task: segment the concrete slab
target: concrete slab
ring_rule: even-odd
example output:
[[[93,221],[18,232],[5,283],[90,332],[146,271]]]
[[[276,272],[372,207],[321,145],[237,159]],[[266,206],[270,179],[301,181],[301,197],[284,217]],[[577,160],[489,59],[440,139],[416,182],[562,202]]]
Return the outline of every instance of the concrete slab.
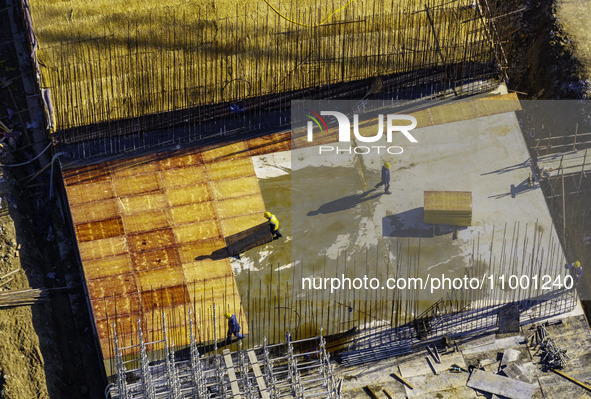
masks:
[[[509,337],[499,339],[495,339],[491,342],[486,344],[464,349],[462,351],[464,355],[467,355],[484,352],[498,350],[509,347],[516,346],[525,341],[525,337],[521,335]]]

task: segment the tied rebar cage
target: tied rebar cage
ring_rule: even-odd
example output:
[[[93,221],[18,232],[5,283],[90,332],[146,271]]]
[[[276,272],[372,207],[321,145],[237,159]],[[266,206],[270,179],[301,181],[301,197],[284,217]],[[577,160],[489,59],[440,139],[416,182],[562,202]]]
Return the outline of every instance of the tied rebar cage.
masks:
[[[199,354],[193,349],[189,360],[179,360],[175,355],[174,345],[168,344],[167,327],[163,312],[162,323],[165,350],[164,365],[159,361],[148,362],[141,359],[139,369],[127,368],[122,358],[118,355],[116,383],[111,386],[110,391],[111,398],[212,398],[272,398],[287,397],[300,398],[311,397],[340,398],[338,385],[335,380],[322,333],[317,337],[295,341],[289,336],[286,343],[271,345],[243,350],[241,344],[239,350],[232,352],[225,348],[221,355],[217,353],[211,356],[200,358]],[[149,343],[144,343],[139,328],[138,333],[139,351],[144,354]],[[197,348],[195,337],[191,334],[190,348]],[[119,354],[117,335],[114,330],[114,343]]]

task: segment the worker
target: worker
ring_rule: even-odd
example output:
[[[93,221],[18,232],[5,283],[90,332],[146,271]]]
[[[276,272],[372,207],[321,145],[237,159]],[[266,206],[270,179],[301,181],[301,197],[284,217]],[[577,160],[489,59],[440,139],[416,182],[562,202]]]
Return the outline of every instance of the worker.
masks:
[[[267,211],[267,212],[264,213],[265,218],[269,219],[270,231],[273,237],[273,239],[277,239],[281,237],[282,237],[282,235],[279,231],[279,222],[275,215],[274,215]]]
[[[226,342],[230,344],[232,335],[233,335],[240,339],[244,338],[243,334],[240,333],[241,328],[239,324],[235,315],[228,312],[224,315],[228,321],[227,339]]]
[[[569,270],[570,273],[574,281],[573,287],[576,287],[583,274],[583,270],[581,265],[579,261],[575,261],[570,263],[565,266],[567,270]]]
[[[385,162],[381,170],[381,181],[375,187],[377,188],[383,185],[385,186],[385,193],[387,194],[391,194],[389,190],[390,186],[390,164],[389,162]]]

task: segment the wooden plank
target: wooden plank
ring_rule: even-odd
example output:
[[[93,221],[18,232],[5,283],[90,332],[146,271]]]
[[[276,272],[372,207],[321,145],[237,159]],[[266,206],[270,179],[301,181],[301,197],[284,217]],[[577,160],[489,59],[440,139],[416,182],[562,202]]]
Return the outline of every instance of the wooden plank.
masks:
[[[471,388],[513,399],[530,399],[535,391],[536,387],[535,385],[512,379],[480,370],[475,370],[471,375],[466,385]]]
[[[272,241],[273,239],[270,231],[269,224],[265,222],[239,233],[233,235],[226,238],[227,249],[230,256],[238,255],[240,253]]]
[[[224,360],[226,368],[230,383],[232,394],[234,398],[240,398],[240,392],[239,387],[237,381],[233,363],[229,349],[224,349],[223,352]]]
[[[267,391],[266,385],[257,359],[253,349],[249,349],[247,352],[249,360],[252,366],[253,372],[255,376],[258,389],[262,399],[271,399]]]

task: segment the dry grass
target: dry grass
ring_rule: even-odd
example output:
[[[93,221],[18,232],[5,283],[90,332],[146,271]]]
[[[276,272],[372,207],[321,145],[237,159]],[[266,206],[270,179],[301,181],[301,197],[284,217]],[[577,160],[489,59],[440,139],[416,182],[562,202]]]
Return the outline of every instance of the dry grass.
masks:
[[[188,2],[101,0],[91,2],[76,0],[64,1],[30,0],[34,29],[40,44],[38,55],[42,65],[43,86],[51,88],[53,102],[57,110],[57,128],[65,128],[206,104],[240,100],[245,98],[398,72],[407,72],[422,67],[482,60],[491,55],[482,49],[487,45],[481,23],[469,0],[441,1],[442,6],[431,8],[427,16],[425,0],[357,0],[336,14],[323,26],[311,28],[299,26],[279,16],[263,0],[247,0],[239,4],[230,1]],[[341,0],[317,6],[317,0],[271,1],[280,11],[294,20],[313,25],[324,19],[349,1]]]

